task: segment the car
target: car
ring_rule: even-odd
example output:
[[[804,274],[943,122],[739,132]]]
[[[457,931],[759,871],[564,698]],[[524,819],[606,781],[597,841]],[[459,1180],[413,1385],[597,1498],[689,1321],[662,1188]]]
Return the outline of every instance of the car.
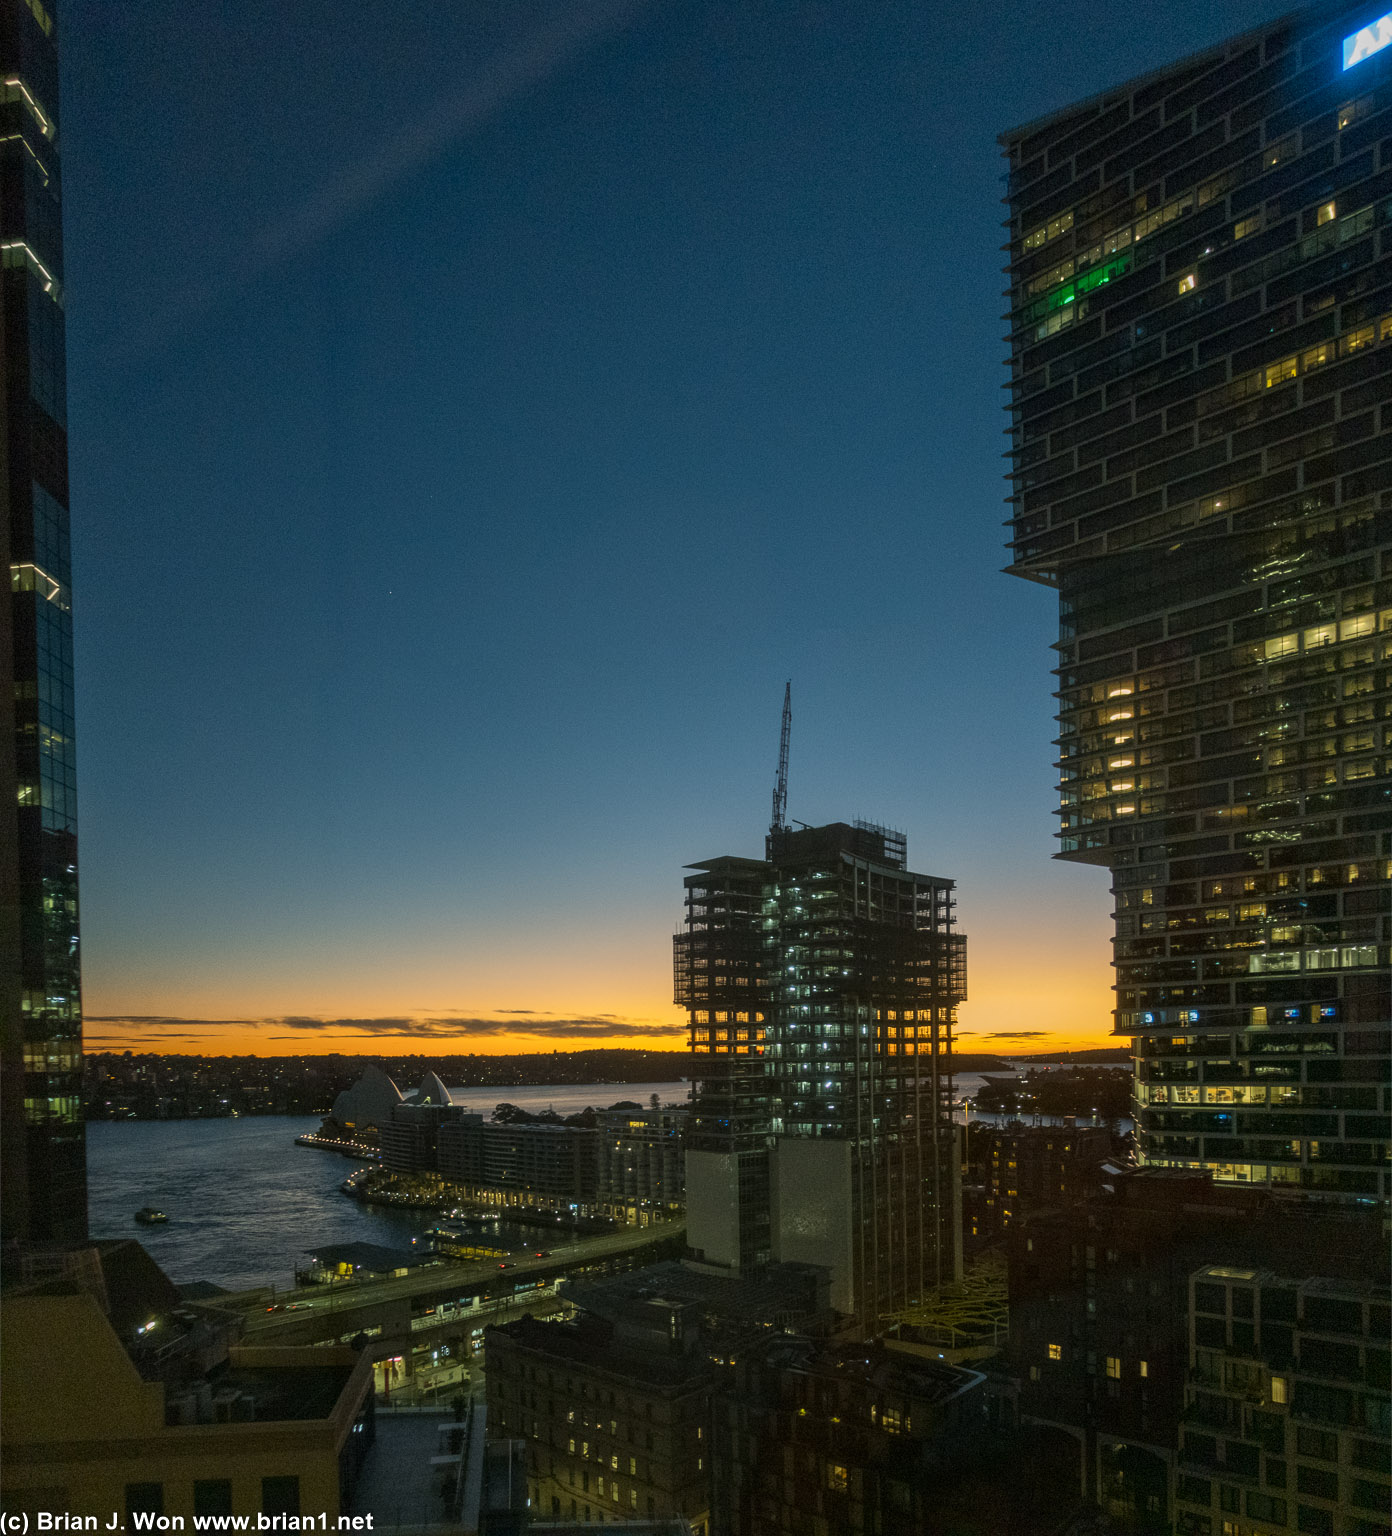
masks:
[[[503,1262],[500,1262],[497,1267],[501,1270],[504,1270],[509,1267],[507,1263]]]
[[[550,1257],[550,1250],[537,1250],[534,1256],[538,1258]]]

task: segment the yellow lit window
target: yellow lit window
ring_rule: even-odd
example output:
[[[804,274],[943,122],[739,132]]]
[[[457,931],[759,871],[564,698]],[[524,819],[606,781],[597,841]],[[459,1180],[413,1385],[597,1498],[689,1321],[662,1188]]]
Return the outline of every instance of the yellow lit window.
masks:
[[[837,1492],[845,1492],[848,1487],[848,1470],[846,1466],[838,1464],[827,1464],[827,1486],[829,1490]]]
[[[1119,1380],[1121,1377],[1121,1362],[1120,1357],[1106,1356],[1106,1374],[1109,1379]]]
[[[1196,272],[1190,272],[1183,275],[1178,282],[1178,292],[1181,294],[1192,291],[1196,288]]]
[[[1336,203],[1332,200],[1318,206],[1316,217],[1317,225],[1322,225],[1332,221],[1336,216]]]
[[[1234,240],[1240,240],[1252,234],[1259,232],[1261,227],[1261,216],[1254,216],[1240,221],[1234,225]]]
[[[1052,1343],[1048,1345],[1048,1357],[1052,1360],[1062,1360],[1062,1345]]]
[[[1291,356],[1266,367],[1264,371],[1264,382],[1266,388],[1272,388],[1297,376],[1297,356]]]
[[[1143,1359],[1139,1363],[1139,1375],[1143,1378],[1148,1378],[1148,1361]]]
[[[1287,1380],[1282,1377],[1272,1376],[1271,1381],[1271,1400],[1275,1403],[1284,1404],[1288,1402]]]

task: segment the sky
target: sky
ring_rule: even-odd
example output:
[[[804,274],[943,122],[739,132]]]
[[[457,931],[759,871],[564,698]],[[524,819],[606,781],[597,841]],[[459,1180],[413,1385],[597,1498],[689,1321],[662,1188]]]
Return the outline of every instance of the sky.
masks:
[[[62,119],[85,1014],[88,1048],[252,1053],[548,1050],[600,1044],[682,1047],[682,1015],[671,1003],[671,935],[680,918],[683,865],[722,853],[761,856],[775,771],[783,682],[794,683],[789,814],[808,823],[866,817],[907,831],[910,868],[955,879],[970,971],[959,1047],[1008,1051],[1109,1043],[1110,911],[1106,871],[1053,860],[1052,592],[1004,575],[1001,132],[1270,19],[1281,4],[1176,0],[1163,7],[762,0],[281,1],[71,0],[64,10]]]

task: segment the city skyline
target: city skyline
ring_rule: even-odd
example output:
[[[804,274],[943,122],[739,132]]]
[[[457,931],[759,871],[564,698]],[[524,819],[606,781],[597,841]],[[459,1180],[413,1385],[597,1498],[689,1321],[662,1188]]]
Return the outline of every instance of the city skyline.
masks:
[[[772,780],[781,681],[796,680],[790,812],[808,822],[898,809],[923,869],[953,871],[976,961],[959,1034],[964,1049],[1064,1048],[1109,1042],[1108,896],[1096,873],[1051,863],[1050,600],[1004,581],[996,401],[1002,382],[996,132],[1270,18],[1276,5],[1236,4],[1219,21],[1194,2],[1142,19],[1003,6],[987,46],[979,20],[942,7],[892,6],[873,18],[797,8],[544,8],[524,26],[457,21],[396,30],[383,59],[367,60],[369,25],[330,28],[254,6],[240,25],[193,25],[165,5],[76,28],[68,44],[67,203],[77,568],[95,570],[75,622],[84,804],[84,964],[90,1048],[370,1051],[378,1040],[500,1051],[589,1043],[672,1045],[683,1029],[669,990],[670,870],[695,850],[752,842]],[[141,87],[116,105],[98,82],[117,77]],[[141,392],[105,386],[138,371]]]

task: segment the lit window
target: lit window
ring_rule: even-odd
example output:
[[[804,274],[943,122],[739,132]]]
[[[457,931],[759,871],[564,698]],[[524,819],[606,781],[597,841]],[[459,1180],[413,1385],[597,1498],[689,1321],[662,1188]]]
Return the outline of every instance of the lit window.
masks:
[[[1233,232],[1235,240],[1240,240],[1252,234],[1259,232],[1261,228],[1261,216],[1253,216],[1235,223]]]
[[[1106,1376],[1110,1379],[1117,1380],[1121,1379],[1121,1362],[1120,1357],[1106,1356]]]
[[[1142,1359],[1139,1363],[1139,1375],[1143,1378],[1148,1378],[1148,1361]]]
[[[1051,1342],[1048,1346],[1048,1357],[1052,1360],[1062,1360],[1062,1346]]]
[[[1318,226],[1332,221],[1336,216],[1336,203],[1332,200],[1320,205],[1317,209],[1316,220]]]
[[[1178,292],[1181,294],[1192,291],[1196,288],[1196,273],[1191,271],[1182,276],[1178,282]]]
[[[845,1466],[837,1464],[827,1464],[827,1486],[830,1491],[845,1492],[848,1487],[848,1470]]]
[[[1271,1399],[1274,1403],[1285,1404],[1288,1400],[1286,1378],[1274,1376],[1271,1379]]]

